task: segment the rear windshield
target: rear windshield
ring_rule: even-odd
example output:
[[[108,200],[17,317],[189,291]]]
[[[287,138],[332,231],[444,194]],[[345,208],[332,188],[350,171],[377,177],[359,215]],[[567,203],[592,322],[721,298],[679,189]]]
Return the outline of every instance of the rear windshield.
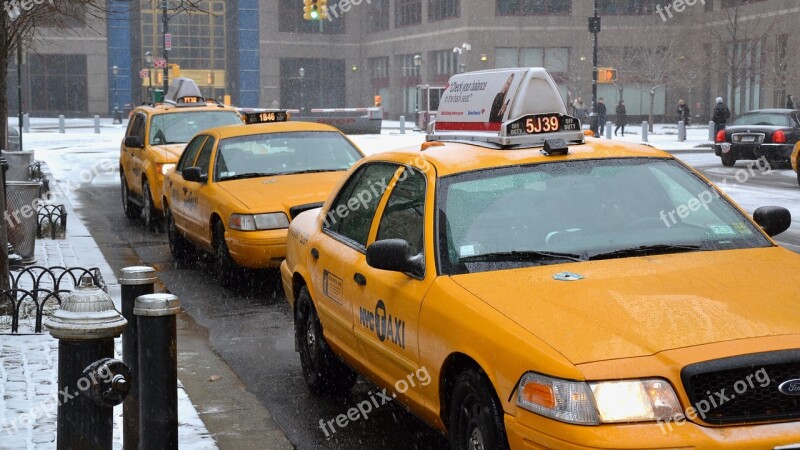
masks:
[[[743,125],[788,127],[794,126],[790,117],[788,114],[770,113],[757,113],[755,114],[747,114],[740,117],[734,121],[733,125]]]

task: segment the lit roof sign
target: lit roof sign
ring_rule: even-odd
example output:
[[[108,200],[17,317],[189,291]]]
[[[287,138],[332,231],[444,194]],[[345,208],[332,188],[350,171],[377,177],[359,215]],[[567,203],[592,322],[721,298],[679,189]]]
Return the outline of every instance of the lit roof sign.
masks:
[[[165,97],[165,102],[175,104],[182,106],[206,106],[206,103],[197,84],[192,79],[181,77],[173,79],[170,85],[166,96]]]
[[[584,142],[579,119],[567,114],[566,107],[555,83],[549,73],[544,68],[519,68],[482,71],[454,75],[447,84],[441,98],[433,133],[428,135],[428,140],[481,140],[506,146],[513,145],[543,145],[545,140],[559,138],[569,142]]]

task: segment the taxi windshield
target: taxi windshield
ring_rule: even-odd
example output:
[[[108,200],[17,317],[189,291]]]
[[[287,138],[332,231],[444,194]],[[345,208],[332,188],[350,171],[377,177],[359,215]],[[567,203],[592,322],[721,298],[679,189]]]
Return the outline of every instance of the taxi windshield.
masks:
[[[362,157],[352,144],[338,132],[332,131],[326,132],[294,132],[255,134],[224,139],[220,141],[215,171],[215,180],[219,181],[266,176],[335,171],[346,171]]]
[[[558,263],[697,251],[765,247],[773,244],[745,217],[713,188],[676,161],[664,159],[636,158],[620,158],[549,163],[484,170],[442,178],[438,198],[439,260],[441,273],[451,275]]]
[[[228,125],[242,124],[241,116],[235,111],[226,110],[220,111],[186,111],[154,115],[151,120],[149,133],[150,145],[162,145],[184,143],[189,142],[194,135],[212,128]]]

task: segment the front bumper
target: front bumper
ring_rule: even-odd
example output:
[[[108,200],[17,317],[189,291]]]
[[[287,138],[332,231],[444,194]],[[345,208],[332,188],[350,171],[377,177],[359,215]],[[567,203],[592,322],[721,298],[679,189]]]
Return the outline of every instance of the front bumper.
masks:
[[[253,269],[267,269],[278,268],[286,255],[286,244],[288,229],[276,230],[246,232],[233,230],[226,230],[226,241],[231,257],[238,266]]]
[[[768,450],[778,447],[793,444],[800,446],[800,422],[792,422],[730,427],[703,427],[689,421],[668,423],[608,424],[596,426],[584,426],[567,424],[549,419],[518,409],[519,418],[505,414],[505,425],[511,450],[534,449],[693,449]]]
[[[749,144],[725,143],[730,145],[729,152],[723,152],[722,144],[717,143],[714,148],[716,156],[722,156],[723,153],[729,154],[733,154],[737,160],[755,160],[764,157],[769,161],[779,162],[790,161],[791,156],[794,149],[794,144]]]

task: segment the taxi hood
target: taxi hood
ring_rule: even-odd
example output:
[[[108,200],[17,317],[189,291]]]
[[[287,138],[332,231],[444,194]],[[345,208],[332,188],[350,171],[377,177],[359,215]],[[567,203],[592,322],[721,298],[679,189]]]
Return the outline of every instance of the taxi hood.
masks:
[[[346,171],[307,174],[287,175],[218,182],[217,186],[238,200],[253,213],[263,213],[282,210],[288,214],[290,207],[325,201],[342,178],[346,175]]]
[[[152,146],[153,149],[161,155],[162,155],[163,159],[162,163],[177,163],[185,148],[188,143],[178,143],[180,144],[156,145]]]
[[[652,355],[662,351],[717,342],[800,333],[800,278],[796,271],[800,257],[782,248],[771,248],[701,252],[582,262],[452,276],[452,280],[554,348],[575,364]],[[578,281],[556,281],[554,275],[564,272],[572,272],[585,277]]]

